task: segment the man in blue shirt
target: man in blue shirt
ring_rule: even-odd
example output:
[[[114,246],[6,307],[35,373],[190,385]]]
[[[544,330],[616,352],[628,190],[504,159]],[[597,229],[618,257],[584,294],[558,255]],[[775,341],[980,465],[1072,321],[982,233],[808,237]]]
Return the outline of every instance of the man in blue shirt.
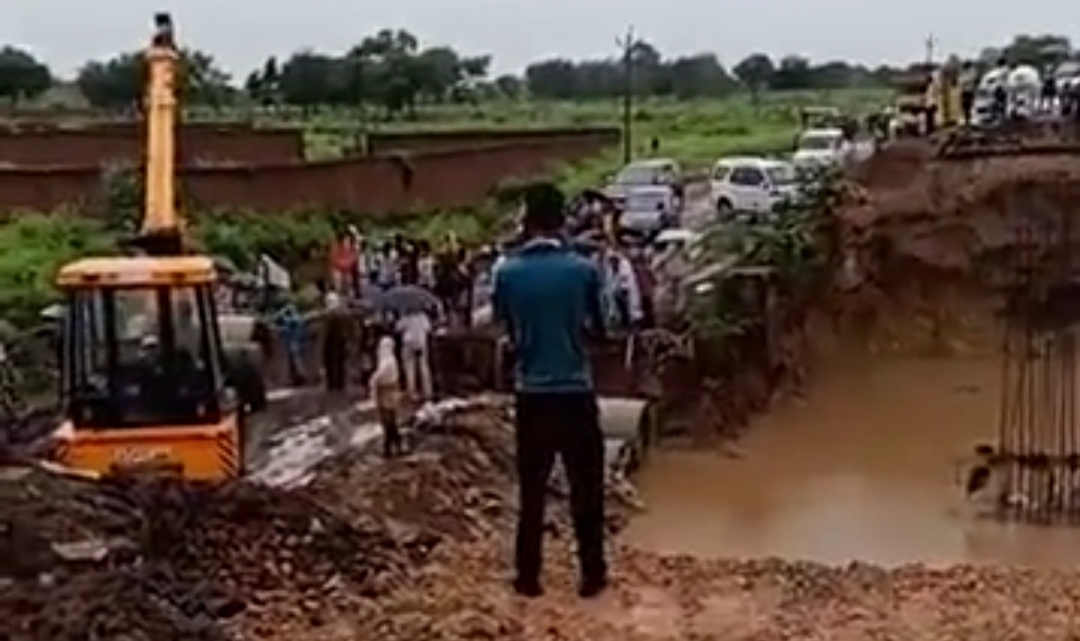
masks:
[[[582,580],[579,593],[585,598],[599,594],[608,585],[604,548],[604,448],[598,409],[585,343],[587,328],[602,340],[604,329],[601,301],[601,276],[597,267],[566,244],[561,237],[564,225],[564,196],[551,184],[530,187],[525,196],[524,228],[526,240],[495,270],[493,299],[494,313],[509,333],[515,365],[516,391],[516,437],[520,498],[520,511],[517,534],[515,591],[528,597],[542,594],[540,579],[546,486],[557,454],[561,458],[570,484],[570,495]]]

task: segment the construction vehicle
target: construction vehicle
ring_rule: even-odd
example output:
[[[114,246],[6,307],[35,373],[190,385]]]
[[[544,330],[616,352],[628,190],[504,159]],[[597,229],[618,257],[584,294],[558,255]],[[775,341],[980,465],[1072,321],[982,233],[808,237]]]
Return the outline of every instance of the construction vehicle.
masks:
[[[235,389],[225,354],[215,302],[216,269],[212,258],[190,253],[176,208],[175,173],[176,84],[179,56],[169,14],[155,15],[155,34],[147,53],[145,217],[141,234],[129,244],[132,255],[82,259],[61,268],[56,282],[64,297],[61,348],[61,385],[65,414],[56,436],[55,458],[66,467],[89,474],[100,475],[147,468],[201,481],[221,481],[243,473],[243,422],[247,411],[266,401]]]
[[[897,93],[893,107],[895,121],[892,127],[895,134],[901,136],[920,136],[930,134],[932,114],[933,129],[950,128],[963,123],[963,117],[958,74],[956,70],[928,64],[920,64],[896,78],[893,83]]]

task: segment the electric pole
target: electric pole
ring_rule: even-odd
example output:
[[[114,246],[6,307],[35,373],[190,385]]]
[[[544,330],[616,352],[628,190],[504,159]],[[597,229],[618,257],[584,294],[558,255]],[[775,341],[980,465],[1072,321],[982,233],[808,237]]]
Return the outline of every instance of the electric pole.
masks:
[[[926,58],[926,63],[928,67],[932,67],[934,60],[934,56],[936,45],[936,40],[933,34],[928,34],[924,42]]]
[[[622,126],[623,160],[624,164],[631,162],[633,154],[632,139],[632,132],[634,85],[634,62],[633,57],[635,48],[638,42],[632,25],[623,37],[615,41],[622,51],[624,80],[623,95],[623,121]]]

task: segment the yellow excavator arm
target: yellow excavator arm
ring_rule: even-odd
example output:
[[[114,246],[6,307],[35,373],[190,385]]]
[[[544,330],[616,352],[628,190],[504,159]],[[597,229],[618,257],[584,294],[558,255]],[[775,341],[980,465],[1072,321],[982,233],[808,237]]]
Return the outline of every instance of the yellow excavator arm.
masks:
[[[176,87],[180,54],[176,42],[171,18],[167,12],[155,15],[155,35],[145,55],[148,71],[148,83],[145,99],[146,137],[145,162],[145,210],[142,232],[143,237],[149,242],[154,238],[157,251],[148,247],[151,254],[176,254],[182,251],[182,223],[176,211],[175,163],[176,149],[175,132],[177,104]]]

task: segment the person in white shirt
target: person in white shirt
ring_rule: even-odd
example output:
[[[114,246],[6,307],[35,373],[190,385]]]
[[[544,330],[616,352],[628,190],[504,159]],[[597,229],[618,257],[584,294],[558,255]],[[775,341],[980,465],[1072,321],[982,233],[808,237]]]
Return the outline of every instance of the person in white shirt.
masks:
[[[397,323],[397,330],[401,337],[402,353],[402,363],[405,369],[406,388],[411,399],[430,400],[433,396],[433,386],[428,345],[433,326],[430,316],[426,312],[418,311],[401,316]]]
[[[400,407],[399,369],[393,337],[385,336],[379,340],[377,348],[377,366],[369,381],[369,390],[376,406],[383,431],[383,454],[387,459],[402,453],[403,446],[398,424],[398,414]]]
[[[642,296],[633,267],[628,259],[616,250],[609,250],[605,259],[606,275],[612,294],[620,323],[625,328],[629,329],[641,322],[643,317]]]
[[[419,284],[424,287],[430,290],[434,290],[436,283],[436,261],[430,245],[427,241],[421,241],[418,246],[419,251],[419,255],[417,263],[418,270]]]

